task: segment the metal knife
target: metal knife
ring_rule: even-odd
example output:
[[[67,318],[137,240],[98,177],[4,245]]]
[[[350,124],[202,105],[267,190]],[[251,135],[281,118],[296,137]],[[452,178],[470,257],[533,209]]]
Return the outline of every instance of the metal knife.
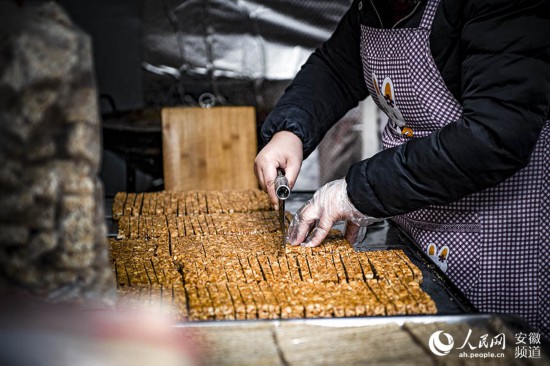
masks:
[[[286,243],[286,236],[285,213],[285,200],[290,196],[290,190],[288,181],[283,170],[279,169],[277,171],[277,177],[275,178],[274,185],[276,195],[278,199],[280,228],[282,235],[281,248],[280,246],[281,253]]]

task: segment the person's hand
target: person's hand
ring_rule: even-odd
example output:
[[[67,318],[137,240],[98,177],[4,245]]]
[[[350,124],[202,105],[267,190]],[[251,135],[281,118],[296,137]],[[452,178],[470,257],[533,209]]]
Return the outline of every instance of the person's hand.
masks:
[[[288,131],[280,131],[273,135],[269,143],[260,151],[255,160],[254,170],[259,183],[262,189],[267,192],[275,209],[278,209],[278,201],[274,187],[274,181],[277,175],[277,169],[283,169],[291,190],[294,185],[301,167],[303,156],[303,149],[302,142],[298,136]]]
[[[312,247],[318,246],[327,235],[334,223],[343,220],[347,220],[346,233],[346,239],[353,244],[361,227],[367,226],[375,222],[381,220],[367,216],[358,211],[349,200],[347,193],[347,182],[343,179],[339,179],[328,183],[316,191],[312,198],[296,213],[288,229],[287,241],[294,245],[302,244],[303,246]],[[309,235],[308,234],[313,225],[316,225]]]

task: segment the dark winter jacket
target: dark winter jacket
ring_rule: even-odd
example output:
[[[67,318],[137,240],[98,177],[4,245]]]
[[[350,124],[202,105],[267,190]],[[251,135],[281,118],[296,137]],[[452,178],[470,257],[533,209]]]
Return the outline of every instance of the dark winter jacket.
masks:
[[[413,139],[400,146],[382,151],[371,158],[353,165],[347,175],[348,195],[357,208],[370,216],[385,217],[408,212],[433,204],[444,204],[495,185],[512,175],[527,164],[543,125],[550,115],[550,0],[441,0],[433,23],[430,41],[432,56],[448,88],[463,107],[463,117],[426,137]],[[364,82],[359,48],[360,25],[388,28],[393,25],[393,18],[386,0],[356,0],[329,40],[309,58],[267,119],[262,129],[262,137],[267,142],[276,131],[285,130],[293,132],[302,139],[305,156],[311,153],[331,126],[369,93]],[[426,0],[409,0],[418,4],[413,12],[395,27],[419,27]]]

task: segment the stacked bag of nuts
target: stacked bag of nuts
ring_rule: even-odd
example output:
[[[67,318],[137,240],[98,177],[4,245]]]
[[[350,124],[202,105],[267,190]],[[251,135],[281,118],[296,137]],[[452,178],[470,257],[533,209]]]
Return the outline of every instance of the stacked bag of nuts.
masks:
[[[37,6],[17,7],[11,2],[2,2],[0,7],[0,135],[0,283],[4,288],[16,289],[50,301],[79,302],[83,300],[113,301],[116,294],[112,272],[110,268],[104,218],[102,185],[97,177],[100,160],[100,121],[92,62],[91,39],[73,25],[62,9],[53,2]]]

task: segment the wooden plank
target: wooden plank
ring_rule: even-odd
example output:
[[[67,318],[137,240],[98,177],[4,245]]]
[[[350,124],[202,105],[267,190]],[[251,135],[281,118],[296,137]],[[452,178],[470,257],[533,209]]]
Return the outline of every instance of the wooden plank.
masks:
[[[165,188],[172,191],[191,190],[218,190],[253,189],[258,187],[253,168],[257,147],[255,111],[253,107],[217,107],[208,109],[198,108],[176,107],[162,109],[163,152]]]
[[[199,355],[202,356],[200,364],[205,365],[225,365],[246,366],[271,365],[276,366],[285,364],[281,359],[276,345],[274,341],[272,325],[268,323],[262,324],[255,323],[254,325],[249,325],[225,327],[200,328],[196,331],[191,331],[188,329],[180,330],[180,340],[186,344],[194,344],[199,351]]]
[[[412,337],[401,329],[399,325],[395,324],[373,325],[361,327],[326,327],[310,325],[297,325],[290,323],[282,323],[280,327],[275,328],[277,341],[287,365],[424,365],[434,364],[433,359],[418,345],[414,342]]]

